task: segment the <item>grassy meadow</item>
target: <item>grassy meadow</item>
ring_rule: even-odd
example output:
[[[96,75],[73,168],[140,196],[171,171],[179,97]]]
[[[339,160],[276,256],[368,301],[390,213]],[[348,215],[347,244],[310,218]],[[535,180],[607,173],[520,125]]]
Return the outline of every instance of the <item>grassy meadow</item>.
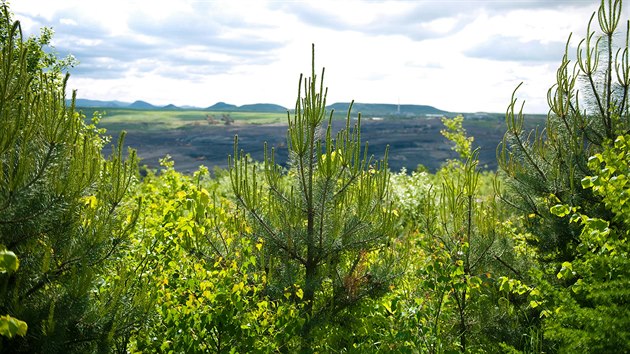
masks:
[[[89,120],[96,111],[102,115],[101,121],[101,125],[109,130],[119,131],[121,130],[134,131],[138,130],[147,131],[156,131],[178,129],[194,129],[200,126],[226,125],[221,119],[223,115],[229,115],[235,125],[250,124],[256,125],[286,123],[286,114],[269,112],[231,112],[196,110],[148,110],[113,108],[79,108]],[[213,122],[209,119],[210,116],[215,121]]]

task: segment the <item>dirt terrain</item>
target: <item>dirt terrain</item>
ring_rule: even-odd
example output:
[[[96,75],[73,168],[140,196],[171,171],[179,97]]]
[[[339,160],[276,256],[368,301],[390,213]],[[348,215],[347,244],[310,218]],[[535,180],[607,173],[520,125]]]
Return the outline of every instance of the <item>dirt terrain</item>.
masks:
[[[201,164],[213,169],[215,165],[224,169],[227,165],[227,156],[233,153],[234,136],[238,135],[240,148],[257,160],[262,160],[264,142],[276,147],[276,161],[284,165],[287,159],[286,138],[287,125],[263,125],[244,124],[231,126],[217,125],[199,125],[177,129],[150,132],[139,129],[128,130],[126,144],[136,149],[144,164],[151,168],[158,168],[158,160],[168,154],[174,159],[176,168],[183,172],[192,172]],[[450,144],[439,132],[444,127],[438,118],[419,118],[413,119],[362,120],[362,140],[369,143],[369,152],[379,159],[383,156],[386,146],[389,145],[389,163],[391,171],[398,171],[403,167],[413,171],[420,163],[431,171],[436,171],[446,159],[455,157]],[[468,134],[475,138],[474,145],[480,147],[480,166],[489,169],[496,169],[495,149],[505,130],[504,123],[499,118],[490,120],[466,120],[464,124]],[[345,121],[334,121],[334,131],[344,126]],[[109,134],[116,137],[119,133],[114,129],[108,129]]]

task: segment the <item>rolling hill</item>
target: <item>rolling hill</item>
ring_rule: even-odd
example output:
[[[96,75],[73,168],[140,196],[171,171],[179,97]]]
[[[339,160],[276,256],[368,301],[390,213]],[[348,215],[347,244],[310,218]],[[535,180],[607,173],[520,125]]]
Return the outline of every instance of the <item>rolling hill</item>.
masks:
[[[238,108],[239,111],[260,112],[278,112],[283,113],[287,111],[287,108],[284,107],[279,105],[273,104],[257,103],[259,104],[251,104],[243,105],[239,107]]]
[[[139,100],[137,100],[128,106],[127,108],[138,109],[155,109],[159,107],[157,107],[147,102]]]
[[[207,108],[207,110],[216,111],[231,111],[236,110],[239,108],[237,106],[223,102],[217,102],[217,103]]]
[[[354,103],[352,109],[352,114],[362,113],[365,116],[418,116],[445,115],[450,113],[428,105],[420,105],[406,104],[402,105],[390,104]],[[170,104],[162,107],[154,105],[144,101],[138,100],[132,103],[117,101],[105,101],[85,99],[76,99],[76,106],[83,108],[123,108],[145,110],[177,110],[183,108]],[[186,106],[186,109],[192,110],[236,112],[255,112],[284,113],[289,109],[276,104],[266,103],[247,104],[239,106],[223,102],[218,102],[205,108]],[[339,102],[327,106],[328,110],[335,110],[336,113],[343,114],[347,112],[350,102]]]
[[[416,105],[406,104],[402,105],[392,104],[380,104],[358,103],[354,103],[352,107],[352,114],[362,113],[364,115],[371,115],[375,116],[377,115],[386,116],[399,115],[403,116],[412,115],[416,116],[419,115],[441,115],[449,113],[449,112],[441,110],[431,106],[425,105]],[[339,103],[335,103],[326,107],[329,109],[333,109],[337,112],[347,112],[350,102],[341,102]]]
[[[128,107],[131,103],[119,101],[104,101],[100,100],[82,99],[76,99],[75,105],[78,107],[88,107],[111,108],[121,108]],[[67,98],[66,103],[70,104],[71,100]]]

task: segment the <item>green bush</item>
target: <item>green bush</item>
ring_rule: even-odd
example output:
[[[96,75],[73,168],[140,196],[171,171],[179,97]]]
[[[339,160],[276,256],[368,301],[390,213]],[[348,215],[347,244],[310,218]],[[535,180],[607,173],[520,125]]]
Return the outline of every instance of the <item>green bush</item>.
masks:
[[[12,22],[7,6],[3,5],[0,21],[1,46],[0,61],[0,192],[0,244],[15,252],[21,263],[16,272],[0,274],[0,313],[6,313],[27,322],[28,330],[25,336],[1,339],[0,352],[83,352],[109,348],[117,337],[127,330],[119,306],[125,294],[100,294],[98,290],[111,264],[115,262],[135,221],[133,203],[124,202],[123,197],[135,179],[136,159],[133,152],[124,161],[121,144],[107,160],[100,153],[106,141],[95,126],[84,124],[84,117],[66,105],[64,94],[67,77],[61,74],[63,64],[44,52],[43,47],[51,38],[46,30],[41,38],[23,39],[19,22]]]

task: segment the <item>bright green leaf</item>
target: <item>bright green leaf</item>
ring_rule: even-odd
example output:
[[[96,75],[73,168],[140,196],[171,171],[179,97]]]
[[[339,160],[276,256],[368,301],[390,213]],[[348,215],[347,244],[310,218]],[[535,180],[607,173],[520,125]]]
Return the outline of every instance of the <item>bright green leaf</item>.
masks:
[[[19,320],[8,315],[3,315],[5,316],[0,316],[0,335],[10,338],[14,337],[16,335],[25,336],[28,328],[26,322]]]
[[[4,250],[0,250],[0,273],[9,272],[16,272],[19,267],[19,261],[16,255],[12,251]]]
[[[559,217],[563,217],[569,214],[570,210],[570,208],[566,205],[562,204],[558,204],[550,208],[550,212],[554,215],[558,216]]]

